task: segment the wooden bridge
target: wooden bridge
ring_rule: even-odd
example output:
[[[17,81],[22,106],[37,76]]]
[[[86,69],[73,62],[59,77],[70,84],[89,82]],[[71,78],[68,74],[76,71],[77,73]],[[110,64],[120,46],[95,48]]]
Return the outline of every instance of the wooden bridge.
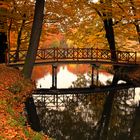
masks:
[[[139,62],[137,58],[137,52],[117,51],[114,52],[109,50],[104,49],[84,48],[47,48],[45,49],[38,49],[37,52],[35,64],[41,64],[39,65],[46,64],[52,65],[52,87],[53,89],[57,89],[57,66],[60,64],[71,64],[69,63],[78,64],[90,64],[92,68],[91,73],[91,86],[94,86],[94,67],[96,66],[98,70],[98,64],[104,64],[119,65],[132,66],[139,65]],[[8,58],[7,64],[11,66],[23,66],[24,64],[27,52],[27,50],[19,50],[18,52],[15,50],[10,50],[7,56]],[[77,90],[77,89],[73,91],[71,89],[71,92],[80,92],[80,93],[84,92],[85,93],[89,92],[93,92],[93,89],[87,89]],[[62,90],[57,91],[57,93],[61,92],[62,93],[66,92],[66,89]],[[116,59],[114,60],[112,60],[112,54],[114,54]],[[51,90],[47,90],[46,88],[45,92],[47,91],[48,94],[51,93]],[[98,80],[98,73],[97,75],[97,82]],[[39,94],[41,94],[40,91]],[[103,92],[103,87],[102,90]],[[97,88],[97,90],[96,93],[98,90]],[[69,92],[68,90],[67,93]]]
[[[47,48],[45,49],[38,49],[37,52],[35,64],[55,64],[53,63],[62,64],[67,64],[74,63],[85,64],[83,63],[90,64],[94,64],[98,63],[103,64],[124,65],[135,65],[139,64],[139,61],[137,59],[137,52],[118,51],[116,51],[114,52],[106,49],[102,49],[86,48]],[[7,64],[10,65],[22,66],[24,63],[26,57],[27,51],[28,50],[20,50],[18,53],[18,58],[16,50],[12,50],[10,51],[9,51],[7,56],[8,56]],[[112,52],[116,55],[117,60],[112,60],[111,58]]]

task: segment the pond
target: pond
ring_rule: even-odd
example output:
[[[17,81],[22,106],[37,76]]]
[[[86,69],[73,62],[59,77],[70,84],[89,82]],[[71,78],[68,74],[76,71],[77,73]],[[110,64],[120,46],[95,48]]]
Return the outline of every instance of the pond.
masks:
[[[127,140],[139,140],[140,136],[139,131],[140,133],[140,106],[139,102],[140,98],[140,88],[132,88],[130,89],[125,89],[117,91],[108,91],[104,93],[94,93],[89,95],[87,94],[82,95],[78,94],[68,95],[45,95],[34,97],[38,99],[35,103],[43,132],[49,136],[57,140],[122,140],[120,139]],[[60,88],[76,87],[80,86],[81,87],[90,86],[91,80],[90,68],[84,65],[80,66],[68,66],[60,66],[57,75],[58,76],[57,87]],[[51,81],[52,80],[51,73],[48,68],[48,70],[44,77],[37,80],[37,88],[50,88],[52,84]],[[100,84],[105,84],[110,83],[107,81],[111,81],[113,76],[110,74],[102,70],[99,70],[99,75],[98,79]],[[97,76],[95,71],[95,84]],[[121,83],[122,81],[118,81]]]

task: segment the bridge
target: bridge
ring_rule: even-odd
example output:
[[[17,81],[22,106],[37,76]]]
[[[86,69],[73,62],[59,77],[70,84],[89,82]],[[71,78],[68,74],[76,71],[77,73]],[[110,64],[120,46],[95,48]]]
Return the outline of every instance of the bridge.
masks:
[[[63,94],[67,93],[71,94],[76,93],[88,93],[99,92],[104,91],[111,88],[109,86],[97,88],[97,87],[93,89],[94,88],[74,89],[57,89],[57,66],[60,64],[90,64],[92,68],[91,73],[91,87],[95,87],[94,80],[94,76],[95,76],[94,72],[95,66],[98,72],[98,65],[101,64],[107,64],[123,66],[132,66],[139,65],[139,62],[137,56],[137,52],[119,51],[115,51],[115,52],[105,49],[85,48],[47,48],[45,49],[38,49],[37,52],[35,64],[41,65],[45,64],[50,65],[52,65],[52,87],[51,89],[47,89],[37,90],[35,91],[39,94],[52,94],[52,95],[56,93],[59,94]],[[26,59],[27,50],[19,50],[18,55],[16,50],[10,50],[8,54],[8,59],[7,64],[11,66],[22,66],[24,65],[25,57]],[[116,60],[112,60],[112,54],[116,54]],[[97,79],[96,83],[98,83],[98,73],[96,79]],[[121,87],[116,85],[116,89]],[[125,86],[121,86],[122,87],[124,87]]]
[[[128,65],[128,66],[132,65],[136,65],[140,63],[139,62],[137,58],[137,52],[119,51],[115,51],[115,52],[105,49],[86,48],[48,48],[44,49],[38,49],[37,52],[35,64],[42,64],[40,65],[47,64],[56,64],[54,63],[61,64],[76,64],[74,63],[81,64],[104,64],[123,65]],[[10,50],[8,53],[7,58],[8,56],[7,64],[13,66],[20,66],[24,65],[25,57],[26,59],[27,50],[19,50],[18,54],[18,58],[16,50]],[[115,54],[117,59],[116,60],[112,60],[111,57],[112,53]]]

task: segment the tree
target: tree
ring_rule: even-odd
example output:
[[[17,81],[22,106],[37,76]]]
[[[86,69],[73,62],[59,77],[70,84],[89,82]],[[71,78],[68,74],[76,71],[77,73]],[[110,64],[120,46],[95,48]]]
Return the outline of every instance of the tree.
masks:
[[[137,33],[139,43],[140,45],[140,20],[138,14],[139,16],[139,12],[138,8],[139,10],[138,6],[136,6],[136,3],[135,5],[134,0],[130,0],[131,7],[129,8],[133,10],[129,11],[132,12],[132,13],[134,17],[133,21],[135,21],[133,23],[135,26]],[[137,2],[136,0],[137,5],[139,4],[138,0]]]
[[[28,45],[29,47],[29,41],[31,32],[31,28],[33,21],[34,7],[35,3],[33,1],[27,0],[23,0],[19,2],[18,0],[11,0],[10,5],[8,17],[7,16],[8,22],[8,40],[9,44],[8,44],[10,49],[16,49],[16,53],[17,52],[15,56],[15,61],[18,57],[18,50],[27,48]]]
[[[32,72],[36,57],[38,47],[41,33],[43,20],[44,12],[44,8],[45,0],[36,0],[35,9],[34,19],[32,28],[30,42],[26,58],[25,63],[23,69],[23,74],[25,78],[29,78],[30,80]]]
[[[0,63],[5,63],[6,59],[5,60],[6,56],[7,42],[7,33],[6,35],[7,29],[6,31],[7,25],[7,21],[5,15],[6,17],[7,11],[7,2],[4,1],[0,1]]]

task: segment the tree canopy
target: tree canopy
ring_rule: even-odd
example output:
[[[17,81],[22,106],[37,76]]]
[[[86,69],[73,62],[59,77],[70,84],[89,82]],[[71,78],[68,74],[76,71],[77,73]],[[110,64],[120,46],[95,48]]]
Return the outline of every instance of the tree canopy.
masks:
[[[113,50],[118,49],[132,50],[135,51],[135,49],[139,48],[140,38],[140,18],[139,14],[140,10],[140,4],[139,0],[92,0],[46,0],[45,8],[43,13],[44,15],[42,26],[41,40],[39,42],[39,47],[43,48],[50,47],[54,46],[54,44],[58,47],[63,46],[61,42],[65,40],[65,44],[69,47],[83,47],[106,48]],[[28,48],[30,40],[31,32],[33,21],[35,5],[35,0],[0,0],[0,22],[2,23],[0,29],[1,32],[6,32],[8,37],[8,45],[11,50],[14,49],[18,50]],[[18,60],[18,55],[16,56],[17,60]]]

